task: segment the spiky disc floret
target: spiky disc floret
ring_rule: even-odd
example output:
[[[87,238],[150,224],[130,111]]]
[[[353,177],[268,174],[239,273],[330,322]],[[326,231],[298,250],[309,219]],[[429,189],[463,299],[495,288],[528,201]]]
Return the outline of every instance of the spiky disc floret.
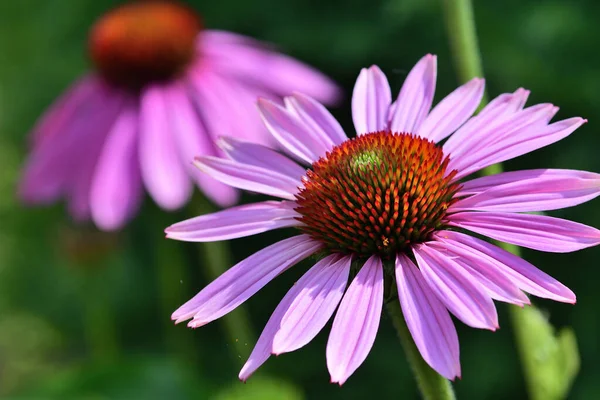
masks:
[[[331,251],[362,256],[378,254],[386,259],[406,249],[409,245],[426,240],[433,231],[440,228],[444,217],[459,187],[458,183],[450,183],[455,172],[445,173],[448,162],[441,149],[432,142],[408,133],[393,133],[388,130],[363,135],[343,143],[313,164],[304,181],[304,186],[297,196],[299,219],[305,224],[300,228],[315,239],[324,243]]]
[[[202,27],[200,17],[189,8],[178,2],[162,0],[150,0],[127,3],[107,13],[96,22],[90,33],[89,43],[91,57],[97,69],[105,79],[113,84],[134,89],[138,89],[149,83],[171,79],[184,70],[195,55],[197,36]]]

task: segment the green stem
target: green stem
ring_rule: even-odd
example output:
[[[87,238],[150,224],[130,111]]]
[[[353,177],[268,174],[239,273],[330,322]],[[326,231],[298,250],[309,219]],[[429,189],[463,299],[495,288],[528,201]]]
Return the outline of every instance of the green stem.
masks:
[[[103,283],[107,281],[99,275],[106,272],[102,270],[96,271],[83,270],[83,275],[82,296],[84,304],[84,332],[89,349],[91,358],[98,363],[109,363],[115,360],[118,355],[118,347],[114,314],[110,307],[108,289]]]
[[[221,318],[223,324],[230,343],[233,349],[234,356],[245,361],[249,355],[255,340],[248,313],[243,306],[239,306],[233,311]],[[233,266],[231,255],[231,250],[227,242],[219,242],[201,243],[201,248],[202,270],[207,278],[211,281],[223,274],[226,270]],[[210,204],[205,198],[193,202],[193,216],[201,215],[211,213],[216,211],[215,207]]]
[[[386,307],[388,314],[392,321],[415,377],[419,389],[422,396],[425,400],[447,400],[456,399],[450,382],[435,371],[424,361],[412,338],[404,319],[399,303],[397,299],[386,302]]]
[[[577,348],[572,331],[564,330],[559,334],[558,338],[554,336],[554,329],[545,319],[540,317],[541,313],[533,307],[524,309],[513,305],[509,309],[516,342],[530,397],[534,399],[559,399],[565,397],[578,368],[578,359]],[[447,31],[457,71],[460,81],[466,82],[474,77],[483,77],[483,70],[477,40],[473,10],[471,0],[444,0]],[[491,175],[503,172],[502,164],[496,164],[483,169],[482,176]],[[515,245],[493,241],[496,245],[516,255],[520,255],[520,249]],[[543,369],[540,364],[567,364],[571,367],[561,368]],[[485,98],[480,106],[480,110],[487,102]],[[542,357],[545,361],[541,362]]]
[[[483,77],[483,72],[481,60],[479,51],[472,5],[470,0],[444,0],[446,19],[446,24],[452,52],[457,69],[458,76],[462,82],[466,82],[475,77]]]
[[[194,347],[191,335],[188,331],[179,329],[173,329],[173,323],[169,317],[174,310],[184,302],[183,293],[187,293],[186,289],[190,282],[187,266],[181,250],[179,247],[180,243],[169,241],[161,237],[155,245],[154,250],[155,258],[157,261],[156,270],[161,308],[161,315],[163,316],[166,342],[168,348],[173,352],[180,354],[189,362],[194,363],[198,355],[198,351],[193,351]],[[164,228],[164,222],[159,225]]]

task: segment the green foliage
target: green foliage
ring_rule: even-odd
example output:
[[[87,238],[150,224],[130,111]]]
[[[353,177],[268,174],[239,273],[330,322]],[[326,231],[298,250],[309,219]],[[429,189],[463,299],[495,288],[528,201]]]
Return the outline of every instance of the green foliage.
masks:
[[[529,377],[529,390],[533,400],[550,400],[566,398],[574,379],[580,369],[580,361],[575,334],[571,328],[563,328],[556,334],[546,315],[534,307],[525,307],[512,312],[513,328],[520,346],[526,350],[522,355],[522,361],[525,372]]]
[[[304,397],[299,389],[292,384],[282,381],[264,378],[257,378],[242,386],[235,384],[230,387],[225,389],[213,397],[212,400],[303,400]]]

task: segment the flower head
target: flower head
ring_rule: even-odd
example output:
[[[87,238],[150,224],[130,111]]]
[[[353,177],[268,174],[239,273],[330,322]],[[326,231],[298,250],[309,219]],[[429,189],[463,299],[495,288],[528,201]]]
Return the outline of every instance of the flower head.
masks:
[[[530,302],[524,292],[566,303],[575,303],[574,292],[526,261],[465,231],[545,252],[569,252],[600,244],[600,230],[577,223],[530,212],[553,210],[582,203],[600,195],[600,175],[584,171],[544,169],[509,172],[463,181],[467,176],[487,166],[525,154],[566,137],[586,121],[578,117],[549,123],[558,108],[546,103],[523,108],[529,92],[523,89],[499,96],[473,117],[483,95],[484,81],[476,78],[460,87],[431,109],[436,81],[436,57],[427,55],[411,70],[394,103],[385,75],[375,66],[361,71],[353,93],[352,112],[358,137],[350,139],[323,106],[306,95],[296,94],[285,99],[285,108],[264,99],[258,102],[264,123],[294,161],[266,147],[229,138],[218,141],[230,159],[200,157],[195,164],[212,177],[235,187],[284,199],[241,206],[181,222],[166,229],[168,238],[190,241],[211,241],[237,238],[285,227],[295,227],[301,234],[268,246],[230,269],[172,314],[177,323],[191,318],[190,327],[201,327],[234,309],[282,272],[311,255],[321,257],[288,292],[273,313],[239,377],[244,380],[272,355],[296,350],[311,341],[336,311],[327,347],[327,365],[333,382],[343,384],[365,359],[375,339],[384,301],[399,301],[409,330],[426,363],[450,380],[460,375],[459,344],[450,313],[471,327],[496,330],[498,319],[493,299],[523,306]],[[311,164],[306,170],[297,162]]]
[[[224,154],[214,144],[214,139],[226,133],[262,144],[273,143],[253,108],[257,97],[262,94],[275,100],[300,88],[326,102],[335,101],[339,89],[325,76],[298,61],[277,53],[260,42],[232,33],[204,29],[200,17],[189,8],[177,2],[161,0],[126,3],[102,16],[90,30],[89,50],[94,70],[75,83],[42,117],[32,133],[32,147],[20,185],[20,196],[26,203],[51,203],[65,196],[71,214],[77,220],[92,219],[98,227],[109,231],[123,226],[138,211],[145,188],[159,206],[168,210],[181,208],[191,196],[194,181],[209,199],[223,206],[234,204],[237,198],[237,191],[198,171],[191,163],[195,156]]]

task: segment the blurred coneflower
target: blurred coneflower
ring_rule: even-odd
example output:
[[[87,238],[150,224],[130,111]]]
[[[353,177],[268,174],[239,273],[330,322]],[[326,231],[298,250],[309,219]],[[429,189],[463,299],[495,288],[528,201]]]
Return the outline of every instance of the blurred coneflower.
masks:
[[[285,108],[267,100],[259,100],[259,109],[267,127],[291,158],[257,144],[226,137],[219,142],[229,158],[199,157],[195,164],[208,175],[234,187],[277,197],[283,200],[241,206],[177,223],[166,230],[168,238],[201,242],[234,239],[284,227],[295,227],[300,234],[273,244],[235,265],[171,315],[178,322],[190,319],[189,327],[200,327],[230,312],[285,270],[304,259],[317,255],[320,260],[299,279],[276,308],[239,376],[245,381],[270,355],[294,351],[312,340],[337,310],[327,345],[327,365],[333,382],[343,384],[365,359],[375,340],[384,301],[399,302],[410,333],[424,360],[441,375],[452,380],[461,375],[458,337],[450,313],[471,327],[495,330],[499,324],[493,299],[523,306],[530,301],[522,291],[561,302],[576,303],[574,292],[526,261],[465,231],[544,252],[569,252],[600,244],[600,231],[585,225],[532,212],[560,209],[588,201],[600,194],[600,175],[584,171],[545,169],[509,172],[463,181],[464,177],[490,165],[508,160],[561,140],[585,122],[581,117],[549,123],[559,108],[547,103],[524,108],[529,92],[523,89],[500,95],[473,117],[484,93],[484,80],[476,78],[455,90],[431,109],[436,83],[436,56],[427,55],[411,70],[394,103],[386,77],[376,65],[360,73],[353,93],[352,112],[357,138],[349,139],[338,123],[320,103],[301,93],[285,98]],[[311,165],[307,170],[296,162]]]
[[[265,144],[269,138],[255,111],[255,101],[258,95],[277,99],[299,88],[325,102],[333,102],[339,93],[336,85],[321,73],[254,40],[234,33],[204,29],[200,17],[188,7],[173,1],[138,1],[124,4],[101,17],[91,29],[88,49],[95,69],[81,78],[58,99],[39,121],[32,134],[32,148],[20,183],[20,196],[27,204],[49,203],[65,197],[71,214],[75,220],[92,220],[101,229],[112,230],[123,226],[138,210],[145,188],[160,207],[169,210],[180,208],[189,200],[195,182],[206,196],[222,207],[236,202],[236,190],[194,170],[192,161],[195,156],[221,154],[214,144],[215,137],[225,134]]]

